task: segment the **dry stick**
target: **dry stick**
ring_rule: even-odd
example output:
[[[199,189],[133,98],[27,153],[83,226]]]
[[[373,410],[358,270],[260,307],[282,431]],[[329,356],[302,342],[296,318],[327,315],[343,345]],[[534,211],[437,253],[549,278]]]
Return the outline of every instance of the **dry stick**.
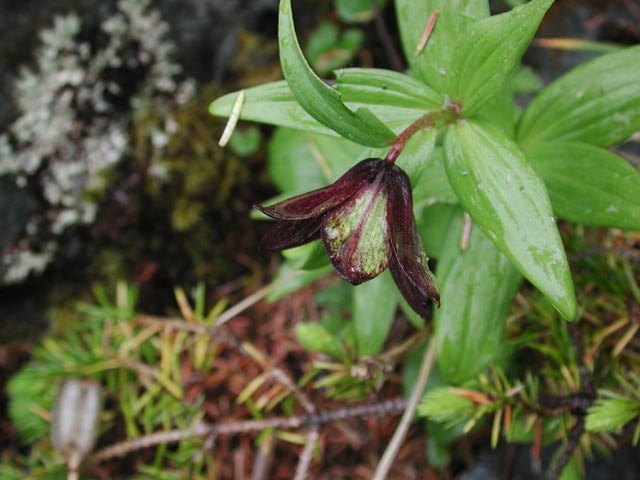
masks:
[[[300,456],[296,470],[294,480],[306,480],[308,477],[308,472],[312,462],[314,449],[319,436],[319,429],[317,425],[308,432],[305,443],[305,446]]]
[[[261,288],[238,303],[225,311],[215,319],[214,324],[215,326],[219,326],[238,316],[242,312],[267,296],[274,289],[278,286],[298,275],[298,272],[292,272],[292,273]]]
[[[382,9],[378,6],[376,6],[375,18],[374,20],[376,29],[379,37],[392,67],[395,71],[402,72],[406,69],[402,58],[399,54],[387,27],[382,13]]]
[[[565,444],[556,460],[551,467],[548,476],[547,475],[548,480],[557,480],[560,476],[564,468],[570,460],[573,453],[578,446],[581,437],[585,430],[585,416],[580,416],[572,429],[570,430],[568,442]]]
[[[407,433],[409,427],[412,420],[435,360],[435,339],[433,335],[429,342],[415,386],[409,399],[401,420],[382,458],[378,464],[372,480],[384,480],[386,477]]]
[[[436,10],[431,13],[422,35],[416,47],[415,55],[419,55],[425,47],[429,39],[435,25],[439,12]]]
[[[315,427],[330,423],[364,417],[392,415],[398,414],[407,408],[408,403],[406,399],[399,398],[382,402],[314,413],[290,417],[276,417],[264,420],[251,420],[222,424],[213,425],[202,422],[191,428],[159,432],[136,439],[122,442],[104,448],[97,452],[88,459],[89,463],[103,462],[142,449],[162,444],[175,443],[186,439],[211,436],[225,436],[242,434],[261,431],[267,428],[288,429],[296,429],[304,427]]]

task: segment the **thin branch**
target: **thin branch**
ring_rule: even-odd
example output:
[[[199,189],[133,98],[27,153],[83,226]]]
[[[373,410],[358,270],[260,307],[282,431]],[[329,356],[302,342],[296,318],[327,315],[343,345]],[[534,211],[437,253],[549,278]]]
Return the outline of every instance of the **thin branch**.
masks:
[[[425,47],[430,37],[434,27],[439,14],[440,13],[436,10],[431,13],[422,35],[416,47],[415,54],[416,56],[420,54]]]
[[[214,436],[229,436],[257,432],[270,428],[295,430],[300,428],[317,427],[330,423],[364,417],[394,415],[401,413],[407,406],[408,402],[401,398],[377,403],[344,408],[336,410],[321,411],[313,414],[308,414],[290,417],[278,417],[262,420],[250,420],[212,425],[202,422],[191,428],[158,432],[135,439],[118,443],[101,449],[88,459],[88,463],[103,462],[117,457],[121,457],[135,451],[163,444],[176,443],[187,439]]]
[[[548,480],[557,480],[560,476],[564,468],[570,460],[571,456],[579,444],[580,439],[585,430],[585,416],[579,416],[576,423],[569,433],[569,438],[567,443],[562,448],[558,456],[551,466],[547,476]]]
[[[413,419],[415,411],[421,398],[435,360],[435,338],[432,336],[429,342],[422,364],[419,375],[400,422],[383,456],[378,464],[372,480],[384,480],[386,477],[407,433],[410,424]]]
[[[378,2],[370,2],[374,4],[376,9],[374,23],[375,21],[375,27],[379,37],[391,64],[392,68],[396,71],[403,72],[406,68],[401,56],[398,52],[393,39],[388,29],[383,16],[382,10],[379,6],[375,5]]]
[[[214,324],[216,326],[220,326],[237,316],[245,310],[264,298],[276,288],[285,282],[290,281],[295,276],[299,275],[299,272],[292,272],[284,277],[269,284],[259,289],[222,313],[215,319]]]
[[[294,480],[305,480],[308,478],[308,474],[313,458],[313,453],[319,437],[319,428],[315,425],[308,433],[306,439],[305,446],[300,456],[296,470]]]

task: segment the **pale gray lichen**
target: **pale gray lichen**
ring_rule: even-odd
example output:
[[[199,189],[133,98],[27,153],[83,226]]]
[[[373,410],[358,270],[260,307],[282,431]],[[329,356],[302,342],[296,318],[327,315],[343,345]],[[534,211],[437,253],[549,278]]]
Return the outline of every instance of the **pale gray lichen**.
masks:
[[[20,114],[6,134],[0,135],[0,176],[7,175],[20,187],[37,191],[44,204],[41,210],[26,221],[23,235],[3,250],[0,265],[0,283],[16,283],[31,273],[41,273],[54,257],[62,234],[72,225],[86,225],[94,221],[97,211],[96,198],[107,189],[106,173],[125,157],[128,147],[128,129],[131,109],[140,104],[142,98],[156,102],[185,101],[190,95],[189,88],[175,82],[181,67],[172,60],[175,48],[168,36],[169,28],[148,0],[121,0],[115,13],[101,24],[99,36],[83,30],[83,20],[75,14],[55,18],[53,28],[41,32],[41,44],[34,69],[24,69],[15,87],[17,108]]]

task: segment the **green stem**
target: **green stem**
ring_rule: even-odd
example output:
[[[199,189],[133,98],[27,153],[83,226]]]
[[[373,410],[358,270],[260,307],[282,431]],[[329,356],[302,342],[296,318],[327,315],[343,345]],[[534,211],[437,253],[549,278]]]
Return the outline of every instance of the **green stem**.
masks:
[[[439,122],[451,123],[460,117],[461,106],[455,103],[450,103],[441,109],[435,111],[431,111],[419,118],[400,133],[393,143],[390,150],[385,158],[385,162],[389,165],[394,164],[397,159],[402,152],[406,144],[411,137],[419,131],[428,128],[435,128]]]

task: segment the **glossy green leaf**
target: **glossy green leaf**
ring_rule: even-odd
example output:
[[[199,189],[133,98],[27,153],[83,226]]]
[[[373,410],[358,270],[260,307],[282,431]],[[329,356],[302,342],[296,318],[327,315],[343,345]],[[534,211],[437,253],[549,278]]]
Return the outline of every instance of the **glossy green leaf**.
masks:
[[[377,117],[363,109],[353,112],[343,102],[339,93],[329,86],[312,71],[305,59],[297,40],[293,20],[290,0],[281,0],[279,14],[279,29],[278,33],[281,65],[284,76],[293,94],[304,110],[321,123],[348,139],[357,143],[368,146],[383,146],[394,139],[395,135]]]
[[[314,270],[328,266],[330,263],[324,246],[320,240],[316,240],[293,248],[283,250],[282,253],[283,257],[287,259],[288,266],[296,270]]]
[[[294,97],[285,81],[277,81],[244,90],[245,94],[245,101],[240,112],[240,119],[299,129],[331,135],[338,136],[336,132],[321,124],[303,110]],[[209,109],[211,115],[225,117],[229,117],[240,92],[232,92],[217,99],[210,104]]]
[[[427,207],[416,219],[420,235],[426,252],[429,257],[440,258],[446,248],[449,229],[455,217],[457,216],[459,208],[457,205],[440,203],[435,203]]]
[[[367,356],[374,356],[380,352],[383,346],[395,314],[397,303],[396,288],[389,272],[385,271],[377,277],[354,288],[353,293],[353,313],[357,351],[360,357]]]
[[[289,192],[293,194],[305,192],[325,186],[335,180],[353,165],[362,151],[368,149],[347,140],[316,133],[286,128],[279,128],[275,132],[268,146],[268,169],[270,177],[278,188],[284,192]]]
[[[480,121],[460,121],[449,128],[445,140],[445,165],[450,182],[464,207],[470,214],[476,224],[498,247],[520,271],[529,280],[546,296],[565,319],[574,320],[576,313],[575,294],[568,264],[544,183],[526,159],[517,145],[498,129]]]
[[[419,212],[427,206],[434,203],[447,203],[454,204],[459,203],[458,198],[451,186],[448,178],[444,164],[444,150],[440,147],[436,147],[426,161],[422,162],[422,174],[417,182],[412,182],[414,186],[413,196],[414,198],[414,211]]]
[[[462,104],[463,112],[469,115],[477,111],[480,106],[495,95],[519,64],[521,58],[532,39],[545,13],[554,0],[533,0],[528,3],[505,13],[480,20],[472,24],[457,43],[451,65],[451,74],[444,87],[452,100]]]
[[[408,141],[405,147],[395,163],[409,176],[412,186],[418,185],[423,176],[426,172],[426,164],[431,163],[430,159],[434,150],[436,139],[436,129],[426,129],[415,133]]]
[[[459,207],[447,230],[447,234],[437,262],[437,273],[441,286],[441,307],[436,310],[435,321],[436,347],[440,372],[451,383],[460,384],[474,377],[485,369],[490,363],[504,354],[505,346],[504,328],[509,308],[522,280],[520,273],[487,237],[476,226],[472,226],[466,250],[461,249],[464,221],[463,211]]]
[[[640,77],[640,45],[614,53],[604,55],[577,67],[549,85],[531,102],[525,111],[518,126],[517,135],[518,142],[527,148],[541,142],[554,140],[579,141],[605,147],[617,144],[625,140],[640,129],[640,90],[638,86]]]
[[[421,90],[414,90],[415,84],[409,83],[410,91],[399,82],[389,82],[386,70],[372,69],[343,69],[336,72],[339,76],[335,87],[347,106],[356,110],[365,108],[374,114],[394,131],[400,132],[418,118],[426,113],[425,109],[432,108],[435,103],[432,91],[422,86]],[[245,94],[245,101],[240,113],[240,119],[271,124],[339,137],[338,133],[322,124],[305,112],[293,95],[285,81],[278,81],[244,90]],[[226,117],[230,115],[239,92],[233,92],[217,99],[211,103],[209,110],[212,115]],[[384,84],[374,83],[370,85],[362,81],[363,76],[370,73],[374,81],[388,82]],[[396,74],[408,79],[413,80],[401,74]],[[398,100],[402,105],[394,104]],[[352,70],[358,71],[352,74]]]
[[[515,126],[521,114],[521,109],[517,106],[514,96],[520,93],[529,93],[538,91],[543,87],[540,78],[534,74],[531,70],[525,67],[519,67],[507,81],[496,95],[485,103],[479,114],[480,118],[487,120],[494,125],[498,126],[511,138],[515,138]]]
[[[276,129],[268,145],[268,170],[270,178],[281,192],[301,193],[319,188],[328,184],[329,179],[325,173],[322,165],[314,159],[310,149],[309,140],[313,134],[299,130],[281,127]]]
[[[389,70],[372,68],[347,68],[334,71],[337,82],[337,89],[350,104],[352,108],[357,106],[366,107],[373,105],[384,105],[401,107],[419,112],[418,116],[424,115],[425,111],[441,108],[444,102],[444,97],[420,81],[405,74]]]
[[[545,182],[554,212],[558,217],[568,220],[590,225],[640,230],[640,172],[622,158],[604,149],[584,143],[558,141],[537,145],[528,151],[528,157]]]
[[[400,30],[403,49],[410,66],[423,81],[439,92],[446,92],[452,70],[452,59],[454,58],[458,39],[465,35],[470,27],[477,20],[489,16],[489,6],[487,0],[396,0],[396,13]],[[436,22],[426,45],[420,52],[417,48],[424,32],[430,16],[435,11],[439,12]]]

